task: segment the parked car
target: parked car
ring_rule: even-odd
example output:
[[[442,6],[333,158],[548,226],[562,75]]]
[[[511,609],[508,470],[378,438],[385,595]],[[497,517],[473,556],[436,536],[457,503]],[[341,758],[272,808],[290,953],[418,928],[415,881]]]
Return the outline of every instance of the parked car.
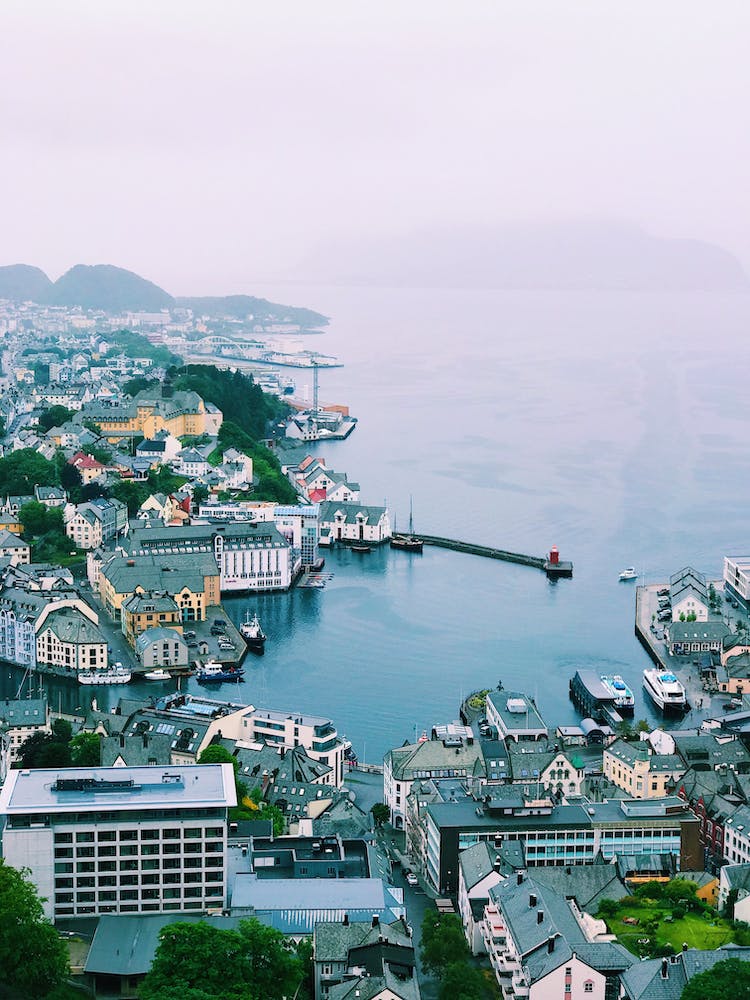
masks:
[[[194,639],[196,638],[196,634],[193,630],[188,630],[183,633],[184,638],[190,640],[190,639]]]
[[[657,596],[660,597],[669,596],[670,592],[669,588],[662,588],[658,590],[657,591]]]
[[[212,627],[220,628],[225,631],[226,625],[226,621],[223,619],[215,619]]]
[[[661,612],[657,615],[657,620],[661,622],[666,622],[671,620],[671,612],[667,611]]]
[[[416,886],[419,884],[417,875],[412,872],[408,872],[406,875],[406,879],[407,883],[411,886]]]
[[[225,629],[218,627],[214,625],[210,629],[210,634],[213,636],[221,636],[225,635]]]

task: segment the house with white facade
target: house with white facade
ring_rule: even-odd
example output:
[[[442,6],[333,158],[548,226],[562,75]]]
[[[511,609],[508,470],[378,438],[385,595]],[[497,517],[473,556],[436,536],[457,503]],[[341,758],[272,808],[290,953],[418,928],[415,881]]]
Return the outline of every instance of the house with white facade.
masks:
[[[64,607],[53,610],[48,606],[39,617],[36,628],[36,664],[55,668],[74,675],[82,671],[105,669],[108,664],[108,648],[106,638],[98,626],[98,615],[81,601],[77,607]]]
[[[31,561],[31,546],[17,535],[5,529],[0,529],[0,559],[8,557],[12,565],[29,564]]]
[[[192,479],[205,475],[212,469],[206,458],[195,448],[186,448],[179,452],[172,464],[173,470],[179,475],[185,476]]]
[[[332,540],[343,544],[352,543],[382,544],[389,540],[392,533],[388,510],[384,507],[326,501],[320,505],[320,524],[321,532],[325,529],[329,532]]]
[[[672,620],[676,622],[690,618],[695,621],[706,622],[709,615],[710,605],[705,575],[688,566],[670,577],[670,599],[672,614]]]

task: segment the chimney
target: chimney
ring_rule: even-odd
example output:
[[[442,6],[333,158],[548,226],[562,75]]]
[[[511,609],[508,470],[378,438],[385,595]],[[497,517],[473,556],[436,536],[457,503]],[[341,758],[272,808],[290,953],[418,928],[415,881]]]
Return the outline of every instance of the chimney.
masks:
[[[344,912],[342,922],[343,926],[349,926],[349,916],[347,912]]]
[[[537,905],[537,895],[533,893],[530,893],[529,898],[529,907],[532,908]]]
[[[661,974],[661,978],[666,980],[669,976],[669,972],[668,968],[669,964],[668,960],[665,957],[662,961]]]
[[[517,885],[520,886],[523,882],[524,879],[523,872],[519,871],[518,873],[517,871]]]
[[[544,911],[540,909],[540,910],[537,911],[537,924],[539,925],[543,923],[544,919]]]
[[[124,733],[121,733],[119,738],[120,740],[120,746],[121,748],[125,746],[125,738]]]
[[[683,942],[682,947],[682,952],[684,953],[688,951],[688,946],[687,942]]]
[[[379,926],[379,915],[377,914],[373,914],[372,917],[372,927],[375,928],[375,927]]]
[[[555,947],[555,940],[554,936],[549,936],[547,942],[547,950],[549,954],[553,954]]]

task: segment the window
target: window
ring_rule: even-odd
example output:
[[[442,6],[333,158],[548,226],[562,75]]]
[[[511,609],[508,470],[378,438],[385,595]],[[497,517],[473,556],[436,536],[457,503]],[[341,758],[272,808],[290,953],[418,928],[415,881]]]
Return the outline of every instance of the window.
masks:
[[[593,983],[590,979],[584,982],[584,993],[593,993]]]

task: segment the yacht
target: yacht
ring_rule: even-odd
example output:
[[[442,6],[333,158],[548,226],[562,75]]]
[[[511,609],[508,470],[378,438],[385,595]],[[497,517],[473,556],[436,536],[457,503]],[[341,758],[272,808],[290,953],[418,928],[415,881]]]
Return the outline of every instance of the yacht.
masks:
[[[638,573],[636,571],[634,567],[628,567],[622,571],[619,575],[619,581],[627,581],[635,579],[638,577]]]
[[[680,711],[685,711],[687,707],[686,692],[683,685],[673,673],[652,668],[643,671],[643,683],[646,690],[657,706],[663,711],[673,710]]]
[[[605,688],[611,693],[614,698],[614,704],[619,712],[627,714],[633,713],[634,709],[634,698],[632,690],[628,687],[620,675],[602,675],[600,679]]]
[[[77,678],[79,683],[83,685],[101,685],[126,684],[130,682],[131,678],[131,671],[120,662],[115,662],[112,666],[102,669],[85,670],[78,673]]]

